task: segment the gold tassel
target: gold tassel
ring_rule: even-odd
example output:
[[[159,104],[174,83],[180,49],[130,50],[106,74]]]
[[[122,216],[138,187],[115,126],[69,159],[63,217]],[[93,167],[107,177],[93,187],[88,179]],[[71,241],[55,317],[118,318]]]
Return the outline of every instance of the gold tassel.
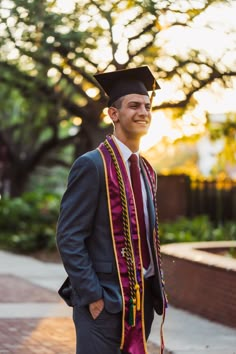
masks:
[[[154,80],[153,87],[152,88],[152,92],[150,100],[151,105],[152,107],[153,99],[155,97],[156,93],[155,94],[156,86],[156,80]]]
[[[137,284],[135,285],[136,295],[136,303],[137,311],[140,311],[141,307],[140,302],[140,288],[139,284]]]

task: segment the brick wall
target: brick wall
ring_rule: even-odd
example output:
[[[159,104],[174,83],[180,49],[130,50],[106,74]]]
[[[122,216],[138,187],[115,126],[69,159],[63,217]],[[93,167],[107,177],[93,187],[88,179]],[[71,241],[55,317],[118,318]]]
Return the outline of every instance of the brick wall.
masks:
[[[160,175],[158,177],[158,190],[157,195],[159,220],[162,221],[175,220],[179,217],[188,215],[189,191],[190,182],[188,177],[184,175],[170,175],[166,176]]]
[[[167,293],[170,304],[217,322],[236,328],[236,260],[226,259],[222,256],[211,254],[207,252],[199,251],[200,246],[202,251],[202,243],[191,247],[191,244],[184,244],[181,252],[181,244],[175,245],[169,245],[162,247],[163,261],[163,266],[165,274],[166,286]],[[171,247],[171,252],[167,249]]]
[[[236,216],[236,181],[228,179],[223,180],[221,179],[212,181],[199,179],[195,180],[191,180],[189,176],[185,175],[158,175],[158,184],[157,195],[159,215],[160,221],[168,221],[172,222],[182,216],[187,217],[193,217],[199,215],[208,215],[211,220],[216,223],[220,223],[230,220],[235,222]]]

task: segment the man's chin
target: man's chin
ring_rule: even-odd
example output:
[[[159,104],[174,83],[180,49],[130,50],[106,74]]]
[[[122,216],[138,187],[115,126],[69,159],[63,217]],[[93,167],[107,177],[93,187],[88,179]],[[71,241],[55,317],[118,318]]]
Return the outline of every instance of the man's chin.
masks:
[[[149,129],[148,128],[146,129],[139,129],[133,130],[130,136],[133,136],[131,137],[136,138],[140,139],[146,135],[147,135]]]
[[[145,129],[144,129],[141,131],[139,133],[140,138],[148,134],[149,128]]]

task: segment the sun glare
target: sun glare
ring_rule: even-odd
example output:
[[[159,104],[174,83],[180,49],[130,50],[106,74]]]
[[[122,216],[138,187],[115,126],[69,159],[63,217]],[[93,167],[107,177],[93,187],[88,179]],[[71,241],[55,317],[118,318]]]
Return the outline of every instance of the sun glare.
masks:
[[[195,97],[204,109],[210,113],[214,114],[231,112],[236,111],[236,80],[234,80],[234,84],[232,88],[222,89],[217,83],[213,84],[211,90],[203,90],[196,93],[195,92]]]
[[[194,110],[187,112],[180,118],[172,120],[170,117],[166,116],[164,111],[160,111],[153,114],[152,121],[150,126],[149,131],[141,140],[140,150],[144,152],[148,150],[160,142],[161,142],[164,137],[169,143],[174,143],[175,141],[184,137],[189,137],[193,136],[197,134],[203,134],[205,131],[205,125],[206,121],[205,112],[197,106]]]
[[[163,137],[167,135],[171,128],[169,120],[166,118],[163,112],[159,112],[155,114],[154,113],[152,120],[149,130],[149,132],[141,139],[140,150],[142,151],[146,151],[161,140]]]
[[[73,0],[67,0],[66,2],[63,0],[57,0],[56,3],[56,8],[61,12],[67,14],[65,13],[69,13],[73,12],[75,6],[75,2],[77,1]]]

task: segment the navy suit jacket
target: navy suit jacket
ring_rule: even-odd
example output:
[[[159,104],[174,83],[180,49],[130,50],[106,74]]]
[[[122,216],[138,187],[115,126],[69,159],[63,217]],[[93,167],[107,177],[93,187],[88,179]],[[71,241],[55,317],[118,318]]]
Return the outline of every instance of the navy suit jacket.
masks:
[[[70,306],[82,306],[87,305],[101,298],[104,299],[105,307],[108,312],[115,313],[122,311],[122,300],[113,247],[107,201],[107,197],[104,168],[102,159],[98,150],[93,150],[80,157],[74,162],[69,175],[67,188],[62,199],[60,213],[57,228],[57,245],[68,277],[58,292]],[[163,310],[163,296],[158,265],[155,261],[155,275],[153,278],[153,294],[154,306],[157,313],[161,314]],[[147,190],[149,217],[151,230],[153,230],[155,221],[155,212],[149,188]],[[151,243],[152,251],[154,256],[153,243]]]

